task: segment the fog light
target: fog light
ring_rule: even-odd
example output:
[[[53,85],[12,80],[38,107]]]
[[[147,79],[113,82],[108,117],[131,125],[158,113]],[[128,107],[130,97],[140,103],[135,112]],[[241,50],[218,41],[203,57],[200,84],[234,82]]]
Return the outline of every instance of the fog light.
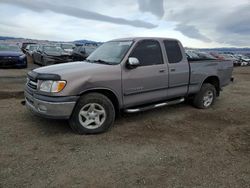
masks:
[[[47,110],[46,106],[42,105],[39,104],[38,107],[39,112],[40,111],[44,111],[42,112],[46,111],[47,111]]]

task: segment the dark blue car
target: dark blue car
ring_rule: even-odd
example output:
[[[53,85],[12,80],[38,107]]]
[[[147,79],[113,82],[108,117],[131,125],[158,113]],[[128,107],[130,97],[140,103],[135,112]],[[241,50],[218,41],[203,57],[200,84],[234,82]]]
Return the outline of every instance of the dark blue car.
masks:
[[[26,68],[27,66],[27,58],[26,56],[21,50],[18,46],[4,45],[0,45],[0,67],[8,68],[12,67],[21,68]]]

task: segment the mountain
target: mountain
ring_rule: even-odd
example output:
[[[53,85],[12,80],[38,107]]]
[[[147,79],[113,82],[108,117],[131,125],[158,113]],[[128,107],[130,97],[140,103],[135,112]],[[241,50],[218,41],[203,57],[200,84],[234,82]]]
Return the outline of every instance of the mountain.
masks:
[[[73,43],[78,44],[102,44],[102,42],[98,42],[89,40],[81,39],[83,40],[79,40],[73,41]]]
[[[0,40],[8,40],[21,39],[21,38],[10,37],[6,36],[0,36]]]
[[[246,53],[250,53],[250,48],[208,48],[206,49],[201,49],[199,50],[210,52],[226,52],[237,53],[241,53],[245,54]]]
[[[22,41],[22,42],[26,40],[29,41],[34,41],[38,42],[40,41],[45,42],[43,41],[52,42],[70,42],[68,41],[56,41],[40,40],[34,39],[20,38],[14,37],[4,36],[0,36],[0,41],[9,40],[18,40]],[[103,44],[100,42],[98,42],[90,40],[83,39],[81,40],[69,41],[74,43],[77,44],[87,44],[85,43],[90,44]]]

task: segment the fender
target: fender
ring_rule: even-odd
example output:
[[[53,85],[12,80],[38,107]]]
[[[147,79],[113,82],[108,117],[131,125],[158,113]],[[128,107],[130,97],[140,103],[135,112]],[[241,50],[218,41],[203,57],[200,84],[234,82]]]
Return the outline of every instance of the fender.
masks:
[[[98,92],[104,94],[104,95],[111,94],[116,98],[114,99],[115,98],[111,98],[111,100],[113,103],[115,99],[116,103],[119,103],[114,105],[119,105],[117,106],[120,110],[122,107],[123,103],[118,96],[116,92],[109,88],[103,87],[95,87],[93,88],[89,88],[82,91],[81,91],[79,95],[83,95],[87,93],[94,92]],[[110,98],[110,96],[106,96],[109,98]]]

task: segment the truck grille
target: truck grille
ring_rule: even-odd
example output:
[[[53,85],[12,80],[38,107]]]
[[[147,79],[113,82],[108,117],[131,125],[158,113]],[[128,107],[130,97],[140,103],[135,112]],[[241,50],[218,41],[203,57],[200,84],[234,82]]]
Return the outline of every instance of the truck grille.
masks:
[[[38,83],[37,80],[33,79],[30,77],[28,77],[27,80],[27,86],[32,89],[35,90],[37,90]]]
[[[37,82],[34,82],[30,80],[29,79],[27,85],[31,88],[35,90],[37,89]]]

